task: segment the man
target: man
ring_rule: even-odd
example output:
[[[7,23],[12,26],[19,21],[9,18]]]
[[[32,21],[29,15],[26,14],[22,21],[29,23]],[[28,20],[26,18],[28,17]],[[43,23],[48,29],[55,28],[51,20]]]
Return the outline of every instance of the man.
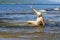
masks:
[[[36,13],[37,17],[36,21],[28,21],[28,24],[37,25],[43,25],[44,26],[45,25],[44,20],[42,16],[42,14],[43,13],[39,12],[31,6],[29,7],[33,9],[32,10]]]

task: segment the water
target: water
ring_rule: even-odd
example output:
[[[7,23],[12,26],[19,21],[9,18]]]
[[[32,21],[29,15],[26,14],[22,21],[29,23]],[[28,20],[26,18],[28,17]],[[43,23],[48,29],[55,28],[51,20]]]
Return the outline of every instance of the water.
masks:
[[[48,23],[43,27],[42,26],[37,26],[37,27],[29,27],[29,26],[12,26],[12,27],[10,27],[8,26],[6,27],[6,26],[0,26],[0,40],[60,40],[60,11],[48,11],[46,13],[42,13],[43,14],[44,20],[48,20],[50,22]],[[11,21],[11,22],[25,22],[29,20],[36,20],[36,15],[34,15],[32,12],[30,13],[28,12],[28,13],[24,13],[22,14],[22,13],[19,13],[20,10],[26,10],[27,11],[27,10],[31,10],[31,9],[29,9],[29,7],[30,5],[0,5],[0,21],[8,22]],[[51,5],[49,6],[48,5],[44,5],[44,7],[42,7],[41,5],[33,5],[36,9],[39,9],[40,8],[40,9],[44,9],[44,7],[48,9],[48,8],[51,8],[56,6],[51,6]],[[18,11],[18,13],[15,13],[16,12]],[[6,13],[9,12],[9,14]],[[24,6],[26,7],[24,8]],[[11,11],[14,10],[14,11]],[[49,7],[47,8],[47,7]],[[14,12],[12,13],[12,12]],[[17,7],[17,8],[16,7]],[[22,7],[22,8],[21,8]],[[11,10],[10,10],[11,9]],[[13,14],[14,13],[14,14]]]

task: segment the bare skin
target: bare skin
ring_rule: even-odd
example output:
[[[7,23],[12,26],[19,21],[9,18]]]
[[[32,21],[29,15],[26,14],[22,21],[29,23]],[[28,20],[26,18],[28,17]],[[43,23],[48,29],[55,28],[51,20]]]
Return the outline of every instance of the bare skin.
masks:
[[[39,12],[31,6],[29,7],[33,9],[32,10],[36,13],[37,17],[36,21],[28,21],[28,24],[36,25],[41,24],[44,26],[45,25],[44,20],[42,16],[41,12]]]

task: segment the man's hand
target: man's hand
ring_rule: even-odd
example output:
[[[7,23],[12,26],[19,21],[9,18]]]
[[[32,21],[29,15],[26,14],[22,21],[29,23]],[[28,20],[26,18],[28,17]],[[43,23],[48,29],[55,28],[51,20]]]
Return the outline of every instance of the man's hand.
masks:
[[[30,8],[33,8],[31,5]]]

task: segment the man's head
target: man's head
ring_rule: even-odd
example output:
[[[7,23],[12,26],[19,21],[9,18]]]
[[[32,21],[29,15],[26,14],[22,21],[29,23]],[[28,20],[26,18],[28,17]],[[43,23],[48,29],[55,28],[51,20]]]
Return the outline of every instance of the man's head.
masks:
[[[41,12],[38,12],[37,15],[39,17],[43,16],[42,15]]]

